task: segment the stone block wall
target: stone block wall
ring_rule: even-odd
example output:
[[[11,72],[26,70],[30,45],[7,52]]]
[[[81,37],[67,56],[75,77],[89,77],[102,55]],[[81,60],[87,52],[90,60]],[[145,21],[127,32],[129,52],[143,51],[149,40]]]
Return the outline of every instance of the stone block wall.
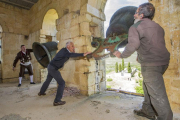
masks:
[[[29,23],[29,19],[28,14],[29,14],[28,10],[26,10],[19,8],[0,2],[0,24],[3,30],[1,43],[2,47],[2,76],[3,82],[12,81],[18,81],[17,77],[19,73],[19,65],[17,65],[17,69],[14,73],[12,70],[12,65],[16,55],[19,50],[20,52],[20,47],[22,44],[26,44],[27,48],[31,46],[29,46],[29,42],[25,37],[25,35],[29,35],[29,31],[28,27]]]
[[[170,56],[170,63],[168,68],[164,75],[164,77],[166,89],[171,106],[174,112],[180,113],[180,70],[180,27],[180,1],[178,0],[150,0],[148,1],[155,5],[156,11],[156,13],[154,18],[154,22],[155,21],[161,25],[164,29],[165,30],[165,34],[166,46],[171,55]]]
[[[10,5],[0,2],[0,9],[1,13],[0,16],[0,20],[1,26],[2,26],[4,30],[2,31],[9,32],[15,34],[19,34],[28,35],[29,33],[29,28],[28,30],[29,24],[29,11],[27,10],[12,6],[13,5]]]

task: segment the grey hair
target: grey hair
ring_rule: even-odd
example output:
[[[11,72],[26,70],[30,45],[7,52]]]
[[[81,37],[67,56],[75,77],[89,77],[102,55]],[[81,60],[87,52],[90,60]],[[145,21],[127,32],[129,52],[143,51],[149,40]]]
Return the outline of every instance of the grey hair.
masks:
[[[152,20],[154,18],[155,10],[155,6],[154,8],[153,4],[149,3],[143,3],[145,4],[141,4],[139,7],[139,13],[138,11],[139,15],[142,14],[145,16],[142,18],[148,18]]]
[[[73,42],[69,41],[66,43],[66,49],[68,45],[71,45],[69,44]]]

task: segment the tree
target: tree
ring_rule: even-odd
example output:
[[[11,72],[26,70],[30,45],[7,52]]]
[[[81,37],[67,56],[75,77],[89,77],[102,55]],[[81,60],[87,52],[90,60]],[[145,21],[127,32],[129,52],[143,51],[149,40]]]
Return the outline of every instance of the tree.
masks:
[[[128,73],[131,73],[132,71],[130,64],[130,61],[128,64],[127,71],[128,69]]]
[[[124,70],[124,59],[122,59],[122,70]]]
[[[121,64],[119,64],[119,72],[123,71],[122,70]]]
[[[115,68],[115,72],[118,73],[118,63],[116,61]]]
[[[141,77],[141,72],[138,72],[138,75],[140,79]]]

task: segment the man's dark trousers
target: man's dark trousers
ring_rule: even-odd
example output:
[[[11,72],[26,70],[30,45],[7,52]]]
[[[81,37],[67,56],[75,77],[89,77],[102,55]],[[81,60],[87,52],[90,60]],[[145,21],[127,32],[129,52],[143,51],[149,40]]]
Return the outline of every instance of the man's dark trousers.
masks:
[[[49,64],[47,68],[48,70],[48,74],[45,82],[44,82],[42,87],[41,88],[40,92],[41,94],[45,93],[45,92],[47,89],[49,85],[52,80],[53,77],[57,82],[58,83],[58,87],[55,100],[53,101],[56,102],[60,102],[62,98],[65,85],[65,82],[62,77],[59,71]]]
[[[173,116],[173,115],[168,99],[164,83],[163,75],[166,70],[168,67],[168,65],[163,65],[161,66],[141,66],[141,70],[143,78],[143,84],[144,96],[144,100],[142,108],[143,112],[151,116],[155,115],[155,113],[156,111],[158,115],[157,118],[159,120],[172,120]]]

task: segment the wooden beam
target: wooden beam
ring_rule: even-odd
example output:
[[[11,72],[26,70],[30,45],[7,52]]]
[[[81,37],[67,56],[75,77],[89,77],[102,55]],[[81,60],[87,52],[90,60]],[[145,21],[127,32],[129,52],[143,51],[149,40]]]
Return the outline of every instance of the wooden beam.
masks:
[[[17,4],[16,3],[4,0],[0,0],[2,2],[13,5],[14,6],[20,7],[21,8],[28,9],[29,11],[30,7],[28,7]]]
[[[33,4],[34,5],[36,3],[28,0],[20,0],[22,1]]]

